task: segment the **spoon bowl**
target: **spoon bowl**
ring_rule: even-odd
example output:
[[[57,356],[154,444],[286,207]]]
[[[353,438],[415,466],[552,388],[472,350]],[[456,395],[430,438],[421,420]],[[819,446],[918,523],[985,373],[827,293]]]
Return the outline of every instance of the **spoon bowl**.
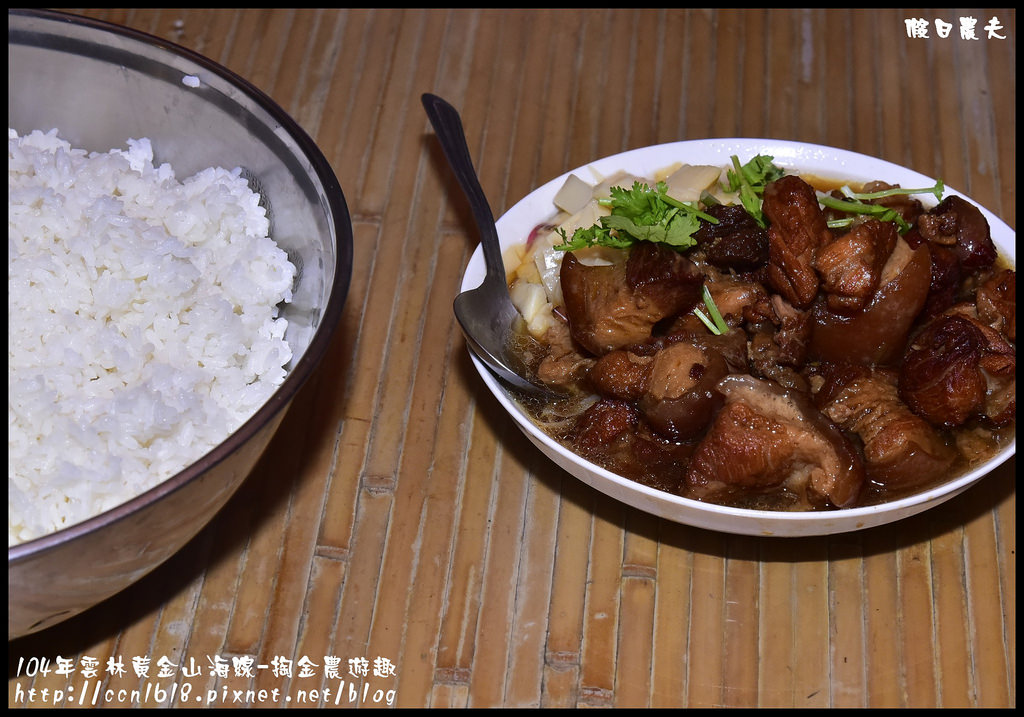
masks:
[[[460,116],[453,106],[438,96],[427,93],[422,96],[422,102],[449,164],[469,202],[479,231],[487,275],[479,287],[464,291],[455,298],[453,309],[471,351],[500,379],[512,388],[531,395],[552,395],[553,391],[528,377],[525,367],[510,349],[511,340],[517,323],[523,319],[510,298],[498,235],[492,212],[473,166]]]

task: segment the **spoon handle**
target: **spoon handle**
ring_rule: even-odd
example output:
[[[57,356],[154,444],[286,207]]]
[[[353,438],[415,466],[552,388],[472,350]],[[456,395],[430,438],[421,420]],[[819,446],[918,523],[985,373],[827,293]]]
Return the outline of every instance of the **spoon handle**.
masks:
[[[485,262],[487,278],[491,280],[500,279],[503,285],[505,281],[505,270],[492,211],[489,205],[473,166],[462,123],[458,111],[446,101],[435,95],[426,92],[421,99],[427,114],[449,163],[469,202],[481,235],[481,241]]]

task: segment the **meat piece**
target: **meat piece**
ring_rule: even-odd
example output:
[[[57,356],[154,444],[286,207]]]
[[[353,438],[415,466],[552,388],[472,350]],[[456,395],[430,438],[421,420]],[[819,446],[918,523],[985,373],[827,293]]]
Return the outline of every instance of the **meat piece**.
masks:
[[[992,265],[997,257],[997,250],[991,238],[989,224],[978,208],[957,195],[951,195],[942,200],[938,205],[919,217],[917,225],[918,230],[929,242],[950,247],[964,267],[970,269],[986,268]]]
[[[911,329],[927,298],[931,279],[931,265],[928,245],[924,244],[913,250],[901,238],[883,269],[879,288],[863,310],[851,315],[837,314],[829,310],[824,301],[817,302],[812,310],[812,326],[808,357],[820,361],[840,363],[849,361],[866,364],[888,365],[897,362],[902,355]]]
[[[856,502],[865,484],[863,463],[851,443],[813,404],[807,396],[750,376],[732,375],[722,380],[717,387],[727,401],[693,455],[685,477],[687,487],[698,499],[719,500],[750,491],[785,491],[801,496],[810,507],[848,507]]]
[[[646,356],[623,349],[618,349],[608,353],[596,360],[588,373],[589,383],[599,395],[610,398],[632,401],[637,400],[646,389],[653,359],[651,356]]]
[[[703,277],[692,261],[665,246],[641,241],[627,256],[609,265],[588,266],[579,261],[573,252],[563,257],[560,276],[566,314],[573,338],[586,350],[597,356],[627,345],[648,341],[656,323],[666,318],[690,311],[699,302]]]
[[[654,301],[661,300],[660,304],[669,304],[676,300],[681,285],[694,296],[699,296],[704,277],[690,259],[663,244],[641,241],[630,249],[626,265],[626,280],[630,288],[635,292],[643,292],[644,298]]]
[[[639,415],[634,407],[628,402],[605,399],[592,404],[579,418],[576,431],[575,444],[585,453],[604,448],[620,439],[628,441],[630,436],[635,432],[639,422]]]
[[[538,365],[536,372],[538,379],[547,385],[559,388],[569,387],[585,376],[594,360],[579,353],[572,341],[567,324],[563,321],[556,320],[545,334],[544,343],[548,350]]]
[[[1008,269],[997,272],[978,287],[975,299],[979,318],[986,324],[999,332],[1009,341],[1015,343],[1015,271]]]
[[[765,265],[768,260],[768,234],[742,205],[719,205],[709,206],[705,211],[719,221],[716,225],[706,221],[693,236],[700,249],[704,251],[708,262],[721,269],[731,269],[741,272],[751,271]]]
[[[723,334],[717,335],[704,332],[689,339],[704,349],[717,352],[723,357],[729,368],[729,373],[747,373],[749,366],[747,351],[747,337],[745,331],[733,329]]]
[[[588,375],[589,383],[599,395],[606,398],[635,402],[643,417],[654,432],[670,440],[688,440],[702,433],[721,404],[721,396],[714,390],[717,382],[732,370],[746,371],[746,341],[744,332],[738,330],[719,336],[703,332],[699,334],[681,334],[655,339],[651,343],[612,351],[596,360]]]
[[[590,406],[577,420],[573,443],[581,455],[610,470],[660,490],[677,493],[684,468],[693,450],[691,445],[672,442],[652,434],[646,430],[635,407],[627,402],[604,398]]]
[[[781,362],[781,350],[779,344],[774,340],[778,333],[764,325],[751,334],[748,346],[750,373],[757,377],[773,381],[786,388],[805,392],[809,390],[809,384],[803,375],[794,367]]]
[[[738,327],[745,322],[757,322],[772,314],[769,295],[765,288],[759,283],[729,276],[706,284],[713,301],[729,327]]]
[[[957,301],[963,273],[960,262],[956,255],[950,248],[934,243],[928,245],[931,258],[931,276],[928,296],[920,318],[927,321],[942,313]],[[913,249],[927,242],[915,227],[905,234],[904,238]]]
[[[821,278],[821,289],[825,292],[828,307],[832,312],[849,313],[861,310],[877,290],[883,268],[895,246],[899,235],[894,224],[874,219],[868,219],[820,248],[814,260],[814,266]]]
[[[978,364],[986,383],[984,406],[978,416],[990,426],[1000,427],[1008,425],[1015,419],[1015,347],[998,330],[987,324],[981,319],[977,306],[965,301],[950,308],[946,315],[960,317],[972,323],[981,333],[984,343]]]
[[[769,251],[768,274],[770,282],[777,292],[798,308],[808,308],[818,293],[819,278],[814,268],[814,262],[818,249],[830,240],[831,236],[814,189],[807,182],[795,175],[787,175],[767,185],[763,195],[762,210],[768,220]]]
[[[908,350],[899,374],[899,395],[913,411],[935,425],[949,427],[960,426],[973,417],[988,415],[987,401],[991,390],[1006,393],[1007,385],[996,388],[990,386],[989,376],[1012,377],[1015,370],[1012,347],[990,346],[990,339],[979,325],[962,315],[946,314],[930,322],[913,340]],[[1002,413],[1007,409],[1007,400],[997,398],[995,412]]]
[[[807,355],[811,329],[810,313],[798,310],[778,295],[772,295],[769,304],[771,308],[771,321],[760,324],[751,334],[748,349],[751,372],[756,376],[774,381],[785,387],[806,392],[810,388],[800,371],[804,365]]]
[[[764,286],[758,282],[730,275],[724,275],[706,279],[705,285],[727,325],[733,329],[748,323],[758,323],[775,316],[770,305],[770,297]],[[697,335],[706,333],[705,324],[692,312],[675,319],[665,330],[665,336],[682,333]]]
[[[811,317],[809,312],[800,311],[788,303],[780,296],[775,295],[771,297],[770,304],[775,318],[774,322],[778,328],[773,338],[773,342],[780,348],[775,358],[781,364],[798,368],[802,366],[806,360],[811,332]]]
[[[903,490],[923,485],[939,479],[949,470],[956,458],[956,452],[927,421],[914,413],[899,399],[895,376],[883,371],[862,366],[838,365],[824,367],[825,383],[817,395],[817,401],[823,413],[838,426],[859,436],[863,444],[863,454],[868,479],[886,489]]]

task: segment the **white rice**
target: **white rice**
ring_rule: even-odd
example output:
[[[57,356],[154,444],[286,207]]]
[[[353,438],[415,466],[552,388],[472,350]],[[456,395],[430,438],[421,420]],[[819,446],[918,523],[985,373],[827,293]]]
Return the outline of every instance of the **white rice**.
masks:
[[[253,414],[282,382],[292,353],[284,338],[286,324],[276,306],[290,300],[295,268],[268,234],[268,217],[239,171],[211,168],[178,182],[170,165],[154,166],[150,140],[128,140],[128,149],[93,154],[73,148],[53,131],[20,137],[9,129],[9,546],[70,526],[124,502],[177,473],[217,445]]]

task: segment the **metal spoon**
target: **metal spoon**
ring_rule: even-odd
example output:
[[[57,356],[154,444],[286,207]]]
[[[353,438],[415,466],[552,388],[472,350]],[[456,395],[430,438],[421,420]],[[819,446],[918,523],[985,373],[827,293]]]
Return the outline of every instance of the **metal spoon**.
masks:
[[[486,269],[485,279],[478,288],[462,292],[454,300],[454,311],[471,350],[497,377],[516,389],[534,395],[553,395],[552,390],[528,377],[522,363],[509,349],[515,324],[523,319],[509,297],[504,265],[493,215],[473,166],[460,117],[456,109],[440,97],[427,93],[422,96],[422,102],[447,159],[470,204],[480,235]]]

